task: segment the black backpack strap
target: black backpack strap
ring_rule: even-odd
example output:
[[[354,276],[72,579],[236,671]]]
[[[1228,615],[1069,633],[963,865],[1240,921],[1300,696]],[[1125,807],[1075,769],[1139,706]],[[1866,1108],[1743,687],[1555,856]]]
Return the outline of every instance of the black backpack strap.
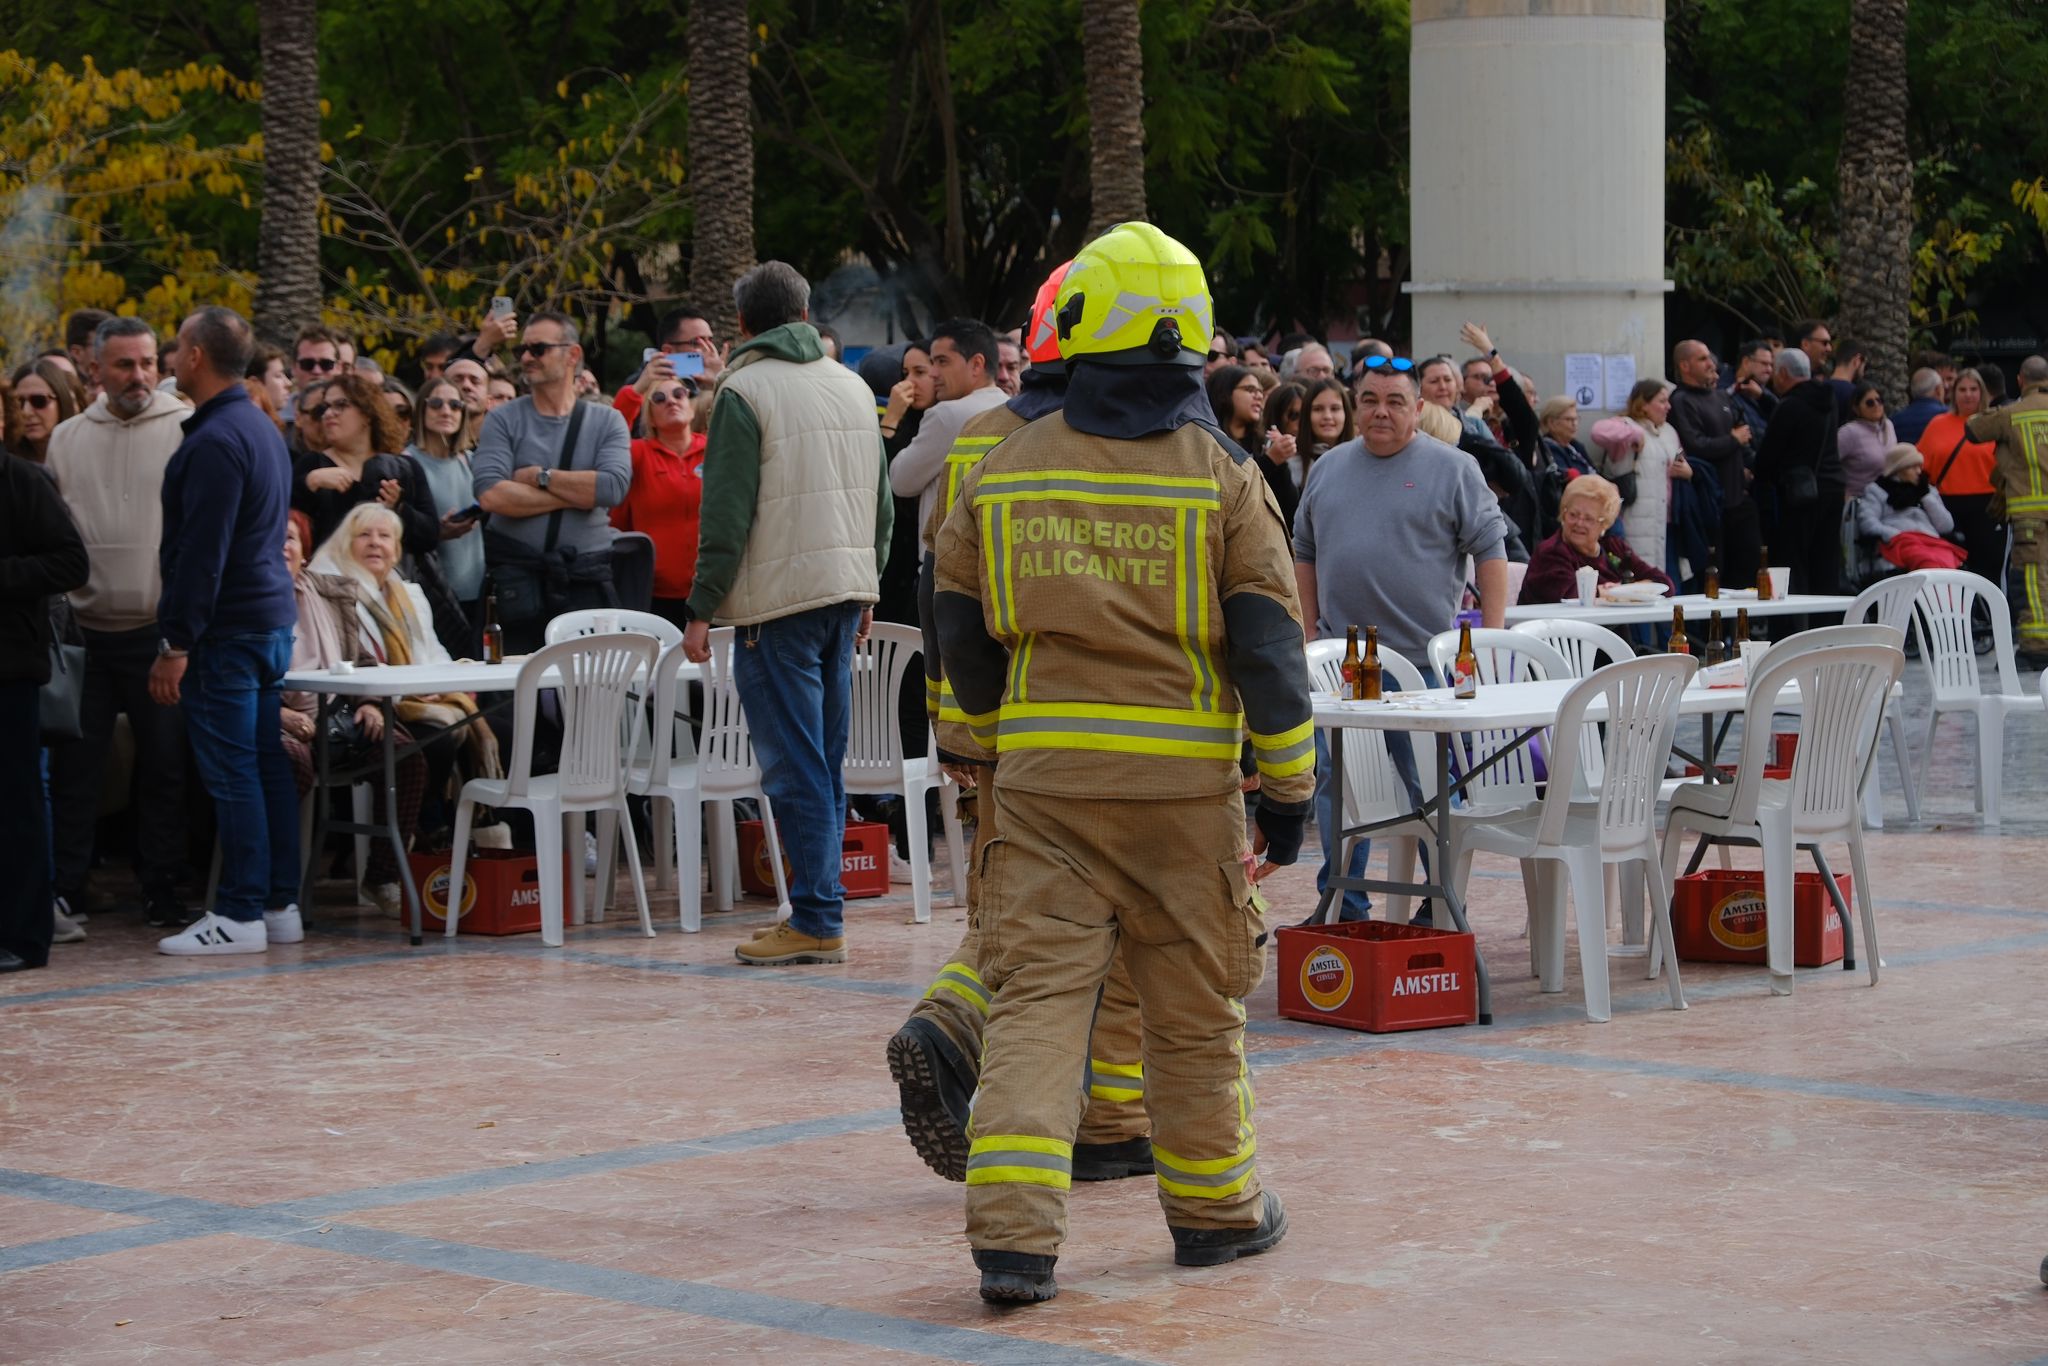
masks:
[[[556,472],[565,472],[573,469],[577,452],[577,442],[587,405],[580,399],[574,403],[557,461]],[[560,537],[560,528],[566,509],[558,509],[550,514],[544,542],[543,554],[552,554]]]

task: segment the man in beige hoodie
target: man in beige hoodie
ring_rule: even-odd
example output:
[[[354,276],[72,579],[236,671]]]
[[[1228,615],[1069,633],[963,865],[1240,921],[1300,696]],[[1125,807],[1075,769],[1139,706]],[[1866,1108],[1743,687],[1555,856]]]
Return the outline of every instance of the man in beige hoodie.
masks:
[[[59,425],[50,439],[46,464],[85,541],[90,562],[89,582],[69,596],[88,649],[81,738],[50,750],[59,939],[84,935],[67,929],[63,917],[82,920],[103,782],[118,713],[127,712],[135,748],[137,862],[150,926],[179,928],[189,920],[175,887],[185,862],[184,778],[187,741],[181,712],[151,700],[146,680],[161,643],[155,615],[160,592],[161,488],[165,469],[182,440],[182,423],[191,411],[177,395],[157,389],[157,343],[148,325],[136,318],[114,317],[99,324],[92,341],[102,395],[84,412]]]

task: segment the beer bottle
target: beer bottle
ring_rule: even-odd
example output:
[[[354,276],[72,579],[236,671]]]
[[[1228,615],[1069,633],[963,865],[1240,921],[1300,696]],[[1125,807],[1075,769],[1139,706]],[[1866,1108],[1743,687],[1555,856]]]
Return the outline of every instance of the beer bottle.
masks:
[[[1748,615],[1746,608],[1738,608],[1736,616],[1735,637],[1736,653],[1740,655],[1740,644],[1750,639],[1750,633]]]
[[[1725,655],[1723,642],[1721,613],[1715,612],[1709,616],[1703,662],[1705,667],[1712,667],[1723,662]]]
[[[1668,653],[1689,655],[1691,650],[1685,627],[1683,606],[1674,605],[1673,612],[1672,632],[1667,647]]]
[[[1458,650],[1453,665],[1453,696],[1462,700],[1476,697],[1477,681],[1477,662],[1471,639],[1471,628],[1468,622],[1461,624]]]
[[[1358,687],[1356,695],[1357,700],[1370,701],[1382,700],[1382,668],[1377,649],[1377,626],[1367,626],[1365,652],[1360,666]]]
[[[1705,569],[1703,577],[1703,590],[1704,596],[1710,599],[1719,599],[1721,589],[1719,565],[1710,559]]]
[[[1361,664],[1357,625],[1347,627],[1347,644],[1341,667],[1343,685],[1341,695],[1344,700],[1353,700],[1359,696],[1359,675]]]
[[[1760,563],[1757,574],[1756,585],[1757,601],[1767,601],[1772,599],[1771,579],[1768,568],[1768,548],[1760,546]]]
[[[487,664],[501,664],[504,658],[503,630],[498,621],[494,588],[488,588],[485,595],[482,628],[482,649],[484,660]]]

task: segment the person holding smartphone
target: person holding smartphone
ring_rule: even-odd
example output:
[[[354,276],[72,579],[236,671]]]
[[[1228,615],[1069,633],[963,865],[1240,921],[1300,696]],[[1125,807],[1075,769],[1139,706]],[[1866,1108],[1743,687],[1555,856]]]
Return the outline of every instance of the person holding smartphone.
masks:
[[[657,332],[661,344],[643,353],[643,370],[633,383],[618,394],[613,404],[630,426],[635,425],[651,391],[679,379],[694,379],[700,383],[716,379],[724,369],[726,351],[717,344],[709,321],[687,305],[663,317]]]
[[[703,488],[703,462],[707,436],[692,429],[700,387],[694,377],[666,381],[654,387],[644,408],[645,434],[631,442],[632,476],[625,500],[612,509],[609,517],[615,530],[648,534],[656,545],[651,610],[684,629],[691,619],[686,601],[694,583]]]

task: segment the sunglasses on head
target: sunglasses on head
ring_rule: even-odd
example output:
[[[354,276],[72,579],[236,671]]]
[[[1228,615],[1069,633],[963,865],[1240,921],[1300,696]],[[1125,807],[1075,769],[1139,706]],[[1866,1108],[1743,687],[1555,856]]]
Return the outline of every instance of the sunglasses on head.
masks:
[[[423,400],[424,406],[428,409],[437,411],[451,409],[460,410],[463,406],[459,399],[445,398],[436,396]]]
[[[53,395],[45,394],[26,394],[20,396],[20,401],[25,405],[33,409],[40,410],[54,405],[57,401]]]
[[[1366,358],[1363,365],[1367,371],[1374,372],[1386,370],[1399,373],[1405,373],[1415,369],[1415,364],[1411,359],[1400,357],[1386,357],[1375,354]]]
[[[537,359],[544,358],[548,351],[555,349],[566,349],[575,344],[569,343],[536,342],[526,342],[517,349],[520,354],[528,358]]]
[[[339,363],[337,358],[319,358],[302,356],[297,358],[296,365],[299,370],[310,373],[315,371],[330,372],[336,369]]]

